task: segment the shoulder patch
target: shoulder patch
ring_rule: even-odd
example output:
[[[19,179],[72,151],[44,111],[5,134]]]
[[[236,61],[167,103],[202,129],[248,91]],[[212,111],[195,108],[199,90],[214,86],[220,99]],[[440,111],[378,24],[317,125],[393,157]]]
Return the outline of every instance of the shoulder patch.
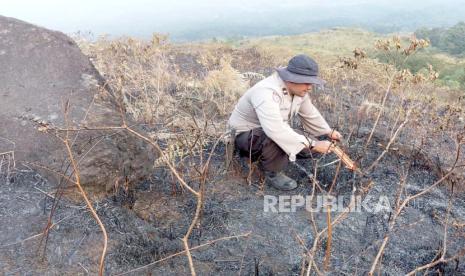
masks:
[[[282,102],[281,101],[281,98],[278,93],[274,91],[272,96],[274,101],[278,103]]]

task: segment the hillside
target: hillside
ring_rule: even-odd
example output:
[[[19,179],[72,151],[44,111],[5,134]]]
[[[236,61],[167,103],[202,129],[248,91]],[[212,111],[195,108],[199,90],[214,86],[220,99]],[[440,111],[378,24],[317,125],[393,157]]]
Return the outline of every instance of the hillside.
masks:
[[[362,29],[344,28],[333,28],[317,32],[298,35],[286,36],[274,36],[242,40],[234,41],[230,41],[230,45],[239,46],[256,47],[264,49],[276,56],[289,56],[293,53],[305,53],[319,58],[319,61],[328,66],[330,66],[342,58],[352,56],[354,49],[360,49],[366,52],[369,58],[375,59],[385,63],[390,63],[397,62],[398,69],[408,69],[414,73],[427,70],[430,64],[439,74],[437,84],[465,92],[465,58],[455,56],[430,45],[428,48],[419,51],[402,65],[400,65],[401,55],[397,56],[394,52],[392,56],[387,56],[376,51],[375,46],[375,41],[388,39],[394,36],[399,36],[406,44],[413,35],[413,33],[405,33],[381,34],[367,31]]]
[[[126,37],[112,40],[104,37],[91,42],[78,38],[74,39],[102,78],[101,92],[95,99],[117,102],[114,113],[120,114],[121,124],[86,124],[64,129],[52,124],[40,125],[40,137],[64,136],[63,141],[85,142],[86,151],[69,147],[63,165],[74,168],[60,172],[68,185],[55,185],[31,168],[14,162],[14,151],[0,154],[0,224],[8,226],[8,230],[1,230],[0,265],[8,274],[97,274],[99,270],[112,275],[345,275],[374,274],[398,275],[424,273],[434,275],[459,275],[465,273],[465,203],[464,199],[465,161],[465,111],[463,107],[463,92],[438,84],[436,68],[423,68],[416,71],[405,70],[407,62],[428,49],[427,41],[403,36],[383,36],[357,29],[336,29],[294,36],[176,44],[157,33],[149,41]],[[312,101],[331,126],[342,133],[345,139],[337,144],[357,163],[359,170],[351,171],[332,153],[312,156],[310,160],[299,160],[288,167],[286,173],[296,179],[300,187],[288,193],[276,190],[265,184],[257,164],[245,156],[235,155],[231,166],[226,166],[225,124],[239,97],[250,87],[261,80],[298,53],[307,53],[319,62],[322,76],[327,82],[324,88],[315,88],[310,95]],[[141,142],[156,153],[151,175],[138,182],[130,181],[137,168],[123,168],[128,177],[118,178],[105,187],[90,184],[78,190],[80,163],[102,142],[121,132],[133,135],[128,140]],[[280,198],[281,212],[265,208],[269,198]],[[87,192],[97,214],[91,216],[82,198]],[[82,139],[83,134],[96,129],[103,132],[98,138]],[[110,169],[102,168],[98,159],[92,169],[105,175],[111,175]],[[445,62],[461,62],[439,53],[437,58]],[[302,204],[291,209],[291,196]],[[129,152],[135,151],[122,146],[118,150]],[[63,115],[74,104],[68,102]]]

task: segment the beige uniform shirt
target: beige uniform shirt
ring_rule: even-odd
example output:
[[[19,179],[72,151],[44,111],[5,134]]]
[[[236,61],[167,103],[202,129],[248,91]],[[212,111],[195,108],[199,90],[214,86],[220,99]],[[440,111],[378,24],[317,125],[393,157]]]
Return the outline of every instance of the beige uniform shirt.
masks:
[[[297,114],[300,118],[303,126],[312,136],[319,136],[331,133],[331,128],[311,101],[307,93],[304,97],[294,96],[290,95],[286,90],[285,84],[276,72],[269,77],[261,81],[247,91],[240,99],[231,115],[228,123],[230,128],[235,129],[236,135],[243,132],[249,131],[255,128],[262,128],[267,136],[271,139],[285,152],[289,155],[290,161],[295,161],[296,155],[305,147],[309,147],[309,142],[306,137],[295,132],[290,125],[292,118]]]

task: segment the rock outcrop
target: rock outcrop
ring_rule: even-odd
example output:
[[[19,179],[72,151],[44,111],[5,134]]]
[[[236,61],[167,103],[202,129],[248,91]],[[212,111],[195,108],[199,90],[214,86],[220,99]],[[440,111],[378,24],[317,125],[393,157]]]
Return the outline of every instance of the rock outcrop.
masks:
[[[56,128],[79,128],[83,126],[122,126],[122,119],[114,97],[108,90],[103,88],[103,80],[90,61],[80,50],[74,41],[63,33],[52,31],[15,19],[0,16],[0,153],[13,150],[16,162],[31,164],[46,174],[50,181],[57,182],[61,180],[60,173],[70,175],[72,168],[62,140],[57,135],[64,137],[65,132],[55,132]],[[153,152],[147,145],[124,130],[82,130],[69,132],[69,138],[75,158],[79,162],[79,166],[82,183],[96,185],[107,188],[113,186],[117,181],[129,183],[149,176],[155,156]],[[65,105],[69,106],[65,120]]]

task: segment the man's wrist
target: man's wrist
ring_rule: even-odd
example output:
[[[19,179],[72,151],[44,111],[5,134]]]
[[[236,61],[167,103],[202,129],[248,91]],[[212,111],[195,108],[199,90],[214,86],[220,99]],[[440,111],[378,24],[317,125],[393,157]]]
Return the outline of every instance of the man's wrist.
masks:
[[[310,142],[309,149],[313,149],[316,145],[316,141],[315,140],[311,140]]]

